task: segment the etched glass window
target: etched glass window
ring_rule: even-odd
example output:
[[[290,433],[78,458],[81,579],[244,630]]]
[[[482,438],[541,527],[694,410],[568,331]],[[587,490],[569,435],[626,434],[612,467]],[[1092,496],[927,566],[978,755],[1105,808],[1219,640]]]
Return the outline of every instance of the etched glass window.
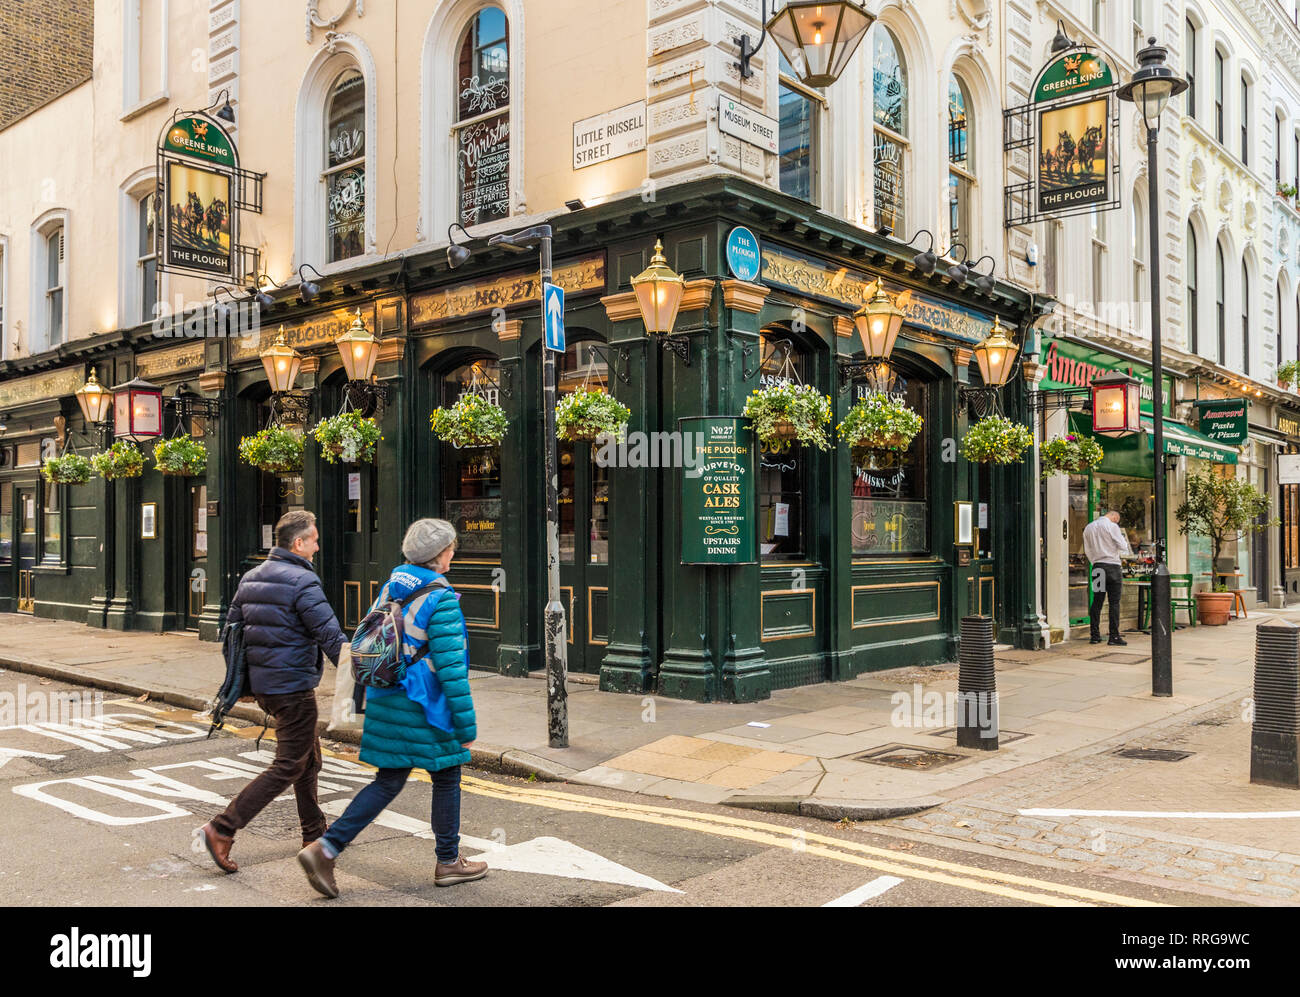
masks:
[[[509,120],[510,99],[508,25],[502,10],[488,6],[477,13],[466,29],[461,43],[456,69],[456,109],[455,142],[458,176],[458,211],[460,223],[469,226],[508,216],[510,209],[509,184],[510,135]]]
[[[873,162],[875,221],[877,227],[887,227],[891,232],[900,233],[905,232],[905,200],[908,147],[908,83],[906,66],[899,52],[896,38],[882,25],[878,25],[874,31],[873,54]]]
[[[458,551],[465,556],[500,556],[502,548],[501,495],[501,448],[497,446],[475,446],[457,447],[449,443],[442,443],[442,516],[455,526],[458,538]],[[500,405],[500,371],[496,358],[484,358],[452,370],[442,381],[442,406],[450,406],[466,392],[480,393],[490,403]]]
[[[853,397],[855,403],[881,391],[895,401],[905,403],[926,421],[906,451],[871,451],[863,460],[851,459],[851,553],[858,555],[918,553],[929,550],[929,511],[927,485],[929,410],[929,390],[926,384],[890,368],[883,368],[871,377],[853,382]]]
[[[966,89],[958,77],[950,74],[948,96],[949,218],[951,241],[971,246],[971,235],[973,188],[975,183],[971,125],[968,109],[970,105]]]
[[[365,124],[365,81],[358,71],[350,69],[341,74],[334,86],[327,107],[326,168],[323,174],[327,203],[327,260],[332,262],[362,255],[364,246],[365,210],[365,148],[367,139]]]

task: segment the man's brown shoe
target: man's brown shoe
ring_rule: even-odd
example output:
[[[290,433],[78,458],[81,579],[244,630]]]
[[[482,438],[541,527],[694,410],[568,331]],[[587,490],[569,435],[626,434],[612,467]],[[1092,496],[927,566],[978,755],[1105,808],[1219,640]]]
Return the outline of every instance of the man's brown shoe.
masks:
[[[239,866],[229,858],[229,853],[233,843],[233,837],[221,834],[209,823],[202,826],[201,831],[207,851],[219,869],[227,873],[235,873]]]
[[[487,862],[479,862],[469,861],[463,855],[458,857],[454,863],[446,864],[438,862],[435,869],[435,885],[439,887],[449,886],[472,881],[486,877],[488,870]]]
[[[311,886],[318,892],[328,898],[337,898],[339,893],[334,877],[335,860],[328,857],[318,840],[303,848],[297,855],[298,862],[305,872]]]

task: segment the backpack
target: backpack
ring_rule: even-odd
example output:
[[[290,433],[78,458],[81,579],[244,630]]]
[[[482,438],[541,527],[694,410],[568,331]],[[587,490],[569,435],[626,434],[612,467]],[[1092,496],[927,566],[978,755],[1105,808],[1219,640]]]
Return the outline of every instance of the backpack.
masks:
[[[208,734],[209,739],[215,731],[223,728],[225,716],[245,694],[249,686],[248,668],[244,650],[243,622],[226,623],[222,638],[222,648],[226,666],[225,678],[210,707],[211,725]]]
[[[358,686],[386,689],[400,685],[406,671],[407,661],[402,651],[404,636],[404,611],[411,602],[432,588],[450,589],[449,583],[439,578],[416,590],[400,601],[387,598],[387,583],[381,596],[357,627],[351,640],[353,673]]]

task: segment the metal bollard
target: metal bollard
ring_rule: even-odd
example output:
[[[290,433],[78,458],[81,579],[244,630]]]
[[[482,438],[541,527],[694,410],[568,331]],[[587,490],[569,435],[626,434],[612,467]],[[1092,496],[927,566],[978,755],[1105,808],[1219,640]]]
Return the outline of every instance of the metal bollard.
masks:
[[[1300,627],[1284,620],[1256,626],[1256,654],[1254,684],[1254,716],[1251,738],[1250,782],[1287,788],[1300,788]]]
[[[993,622],[990,617],[974,616],[961,618],[960,630],[958,697],[957,740],[958,747],[986,750],[999,750],[998,708],[993,645]]]

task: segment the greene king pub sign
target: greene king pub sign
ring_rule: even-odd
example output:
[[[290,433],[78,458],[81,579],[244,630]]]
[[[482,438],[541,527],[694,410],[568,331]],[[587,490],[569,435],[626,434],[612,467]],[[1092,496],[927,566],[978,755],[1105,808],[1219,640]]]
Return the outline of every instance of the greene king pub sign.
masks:
[[[683,437],[694,449],[694,458],[682,471],[682,539],[681,564],[735,565],[755,563],[755,443],[747,419],[727,417],[691,417],[679,420]]]
[[[1110,68],[1101,55],[1077,50],[1062,54],[1046,66],[1040,74],[1034,97],[1037,119],[1037,211],[1042,215],[1105,204],[1110,201],[1110,107],[1115,83]]]

